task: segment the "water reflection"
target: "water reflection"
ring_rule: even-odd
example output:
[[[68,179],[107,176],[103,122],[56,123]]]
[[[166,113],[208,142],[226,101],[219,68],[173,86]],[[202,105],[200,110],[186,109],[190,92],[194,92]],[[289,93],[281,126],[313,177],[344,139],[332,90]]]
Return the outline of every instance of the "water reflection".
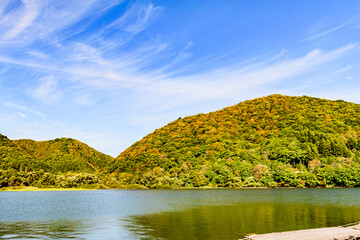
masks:
[[[88,239],[92,240],[107,239],[138,239],[142,237],[140,229],[137,234],[129,230],[127,226],[128,224],[126,220],[120,219],[103,219],[93,220],[84,219],[80,220],[68,220],[46,221],[9,222],[0,222],[0,239]],[[149,234],[146,238],[153,238]]]
[[[46,239],[73,239],[78,238],[86,232],[83,231],[90,228],[83,221],[77,220],[61,220],[59,221],[38,222],[36,221],[24,222],[4,223],[0,223],[0,233],[1,239],[29,239],[33,238]]]
[[[180,190],[136,191],[124,190],[102,191],[64,192],[0,192],[0,239],[96,239],[230,239],[238,239],[248,233],[259,233],[321,227],[336,226],[352,222],[360,221],[360,189],[246,189],[236,190],[232,189],[218,190],[205,189],[207,190]]]
[[[186,239],[238,239],[249,233],[264,233],[300,229],[319,227],[338,226],[346,223],[358,221],[360,218],[360,211],[351,207],[319,206],[315,206],[293,205],[287,206],[280,204],[247,204],[235,206],[208,206],[177,212],[172,212],[156,214],[132,216],[128,221],[128,230],[132,231],[136,234],[145,238]]]

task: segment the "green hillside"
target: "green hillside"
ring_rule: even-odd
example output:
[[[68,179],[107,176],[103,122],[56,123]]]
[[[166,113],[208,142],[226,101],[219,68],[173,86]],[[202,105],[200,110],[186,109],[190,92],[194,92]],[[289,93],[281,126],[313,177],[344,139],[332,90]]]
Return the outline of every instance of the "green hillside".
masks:
[[[211,187],[329,187],[338,186],[355,187],[360,186],[360,105],[339,100],[333,101],[309,97],[293,97],[278,95],[273,95],[248,101],[214,112],[181,118],[157,130],[135,143],[116,158],[105,155],[74,139],[64,138],[49,141],[11,140],[0,134],[0,188],[12,186],[111,188],[130,188],[137,187],[156,188]]]
[[[153,132],[131,146],[118,156],[109,166],[109,170],[117,173],[122,181],[141,184],[150,187],[217,186],[360,186],[360,160],[359,156],[360,144],[360,105],[339,100],[333,101],[309,97],[293,97],[278,95],[270,96],[243,102],[233,106],[214,112],[181,118]]]
[[[52,172],[89,172],[93,173],[102,171],[107,164],[112,160],[112,157],[99,152],[85,144],[77,140],[68,138],[63,138],[47,141],[37,141],[25,139],[26,140],[15,140],[14,142],[26,155],[30,155],[34,161],[24,162],[24,166],[34,169]]]
[[[93,184],[99,182],[99,176],[104,173],[105,167],[112,161],[112,157],[99,152],[85,144],[74,139],[67,138],[63,138],[47,141],[37,141],[25,139],[19,140],[9,140],[6,136],[0,135],[0,187],[12,186],[29,185],[43,186],[74,187],[86,184]]]

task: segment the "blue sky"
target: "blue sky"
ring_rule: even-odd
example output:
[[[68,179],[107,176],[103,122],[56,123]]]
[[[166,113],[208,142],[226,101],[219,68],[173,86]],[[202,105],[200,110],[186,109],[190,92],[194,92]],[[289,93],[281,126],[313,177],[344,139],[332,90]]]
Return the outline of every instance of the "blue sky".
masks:
[[[103,152],[115,156],[147,134],[178,118],[204,112],[214,111],[246,100],[277,93],[289,95],[304,95],[332,99],[340,99],[360,103],[360,1],[337,1],[327,0],[287,1],[283,0],[263,1],[252,0],[144,1],[64,0],[60,1],[40,0],[1,0],[0,8],[0,132],[12,139],[26,138],[45,140],[61,137],[73,137]]]

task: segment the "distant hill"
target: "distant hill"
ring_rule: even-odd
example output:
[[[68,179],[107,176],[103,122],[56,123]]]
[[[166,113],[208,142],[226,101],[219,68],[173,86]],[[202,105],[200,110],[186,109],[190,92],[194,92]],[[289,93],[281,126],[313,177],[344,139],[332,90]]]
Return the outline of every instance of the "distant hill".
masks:
[[[293,97],[278,95],[272,95],[243,102],[238,104],[218,111],[181,118],[153,132],[134,144],[123,152],[112,162],[110,167],[111,171],[131,173],[138,182],[150,186],[146,179],[152,177],[150,185],[154,183],[156,177],[166,177],[174,179],[180,179],[185,185],[204,186],[227,186],[246,181],[265,186],[276,183],[280,186],[301,185],[347,185],[339,180],[324,180],[315,169],[334,171],[341,171],[336,167],[341,166],[353,170],[358,167],[360,144],[360,105],[339,100],[333,101],[305,96],[299,97]],[[287,171],[294,181],[283,179],[280,175]],[[350,180],[352,185],[360,184],[360,180]],[[306,178],[314,178],[313,184],[310,180]],[[260,180],[266,175],[268,179]],[[310,173],[308,176],[299,176]]]
[[[17,140],[11,140],[0,134],[0,169],[8,169],[10,168],[20,170],[42,170],[51,173],[63,173],[72,172],[79,173],[83,172],[92,173],[97,173],[104,170],[112,159],[112,157],[99,152],[85,144],[77,140],[69,138],[63,138],[47,141],[36,141],[27,139]]]
[[[111,185],[112,182],[108,180],[106,170],[108,165],[113,159],[112,157],[99,152],[85,144],[77,140],[69,138],[61,138],[48,141],[36,141],[27,139],[17,140],[10,140],[5,136],[0,134],[0,188],[32,186],[39,187],[52,187],[71,188],[75,187],[86,188],[104,188],[106,184]]]

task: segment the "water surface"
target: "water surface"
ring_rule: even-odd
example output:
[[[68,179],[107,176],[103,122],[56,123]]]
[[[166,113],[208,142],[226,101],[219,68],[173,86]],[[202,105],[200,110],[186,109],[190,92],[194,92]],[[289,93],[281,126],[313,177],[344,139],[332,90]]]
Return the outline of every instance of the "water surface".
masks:
[[[360,221],[360,189],[196,189],[194,190],[110,190],[88,191],[70,191],[0,192],[0,239],[107,239],[239,239],[247,233],[260,233],[320,227],[336,226],[352,222]]]

